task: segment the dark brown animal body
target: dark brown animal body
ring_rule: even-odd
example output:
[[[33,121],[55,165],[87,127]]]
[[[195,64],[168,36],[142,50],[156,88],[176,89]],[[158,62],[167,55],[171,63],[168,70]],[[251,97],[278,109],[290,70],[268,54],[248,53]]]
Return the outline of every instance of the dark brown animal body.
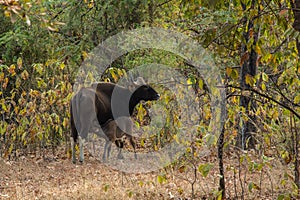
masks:
[[[159,99],[159,94],[151,87],[143,82],[143,84],[139,85],[133,89],[122,87],[115,84],[102,82],[94,84],[91,87],[81,88],[78,93],[74,95],[71,101],[70,111],[71,113],[71,132],[72,158],[73,162],[76,162],[75,151],[75,143],[79,140],[80,155],[79,158],[80,162],[84,161],[83,146],[84,142],[89,132],[96,132],[97,135],[106,139],[108,144],[108,141],[112,142],[109,134],[117,134],[116,131],[120,134],[124,134],[122,132],[132,131],[130,130],[122,130],[122,128],[116,128],[119,121],[122,125],[122,118],[126,119],[132,116],[135,107],[141,100],[150,101]],[[125,128],[130,126],[124,122]],[[105,145],[105,149],[106,151],[109,145]],[[115,131],[111,131],[112,128]],[[109,121],[113,120],[113,122]],[[105,158],[104,154],[103,158]]]

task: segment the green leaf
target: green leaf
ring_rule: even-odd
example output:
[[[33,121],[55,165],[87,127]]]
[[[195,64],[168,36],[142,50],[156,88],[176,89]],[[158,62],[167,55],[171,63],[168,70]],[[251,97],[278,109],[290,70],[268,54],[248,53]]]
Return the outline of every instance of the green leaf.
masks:
[[[202,79],[199,79],[199,80],[198,84],[200,89],[203,90],[203,86],[204,84]]]
[[[65,67],[65,64],[63,63],[62,62],[59,66],[59,67],[62,71]]]
[[[262,75],[262,80],[266,82],[268,82],[269,78],[267,74],[263,72]]]
[[[263,91],[266,91],[266,87],[265,83],[262,83],[261,88]]]
[[[238,71],[236,69],[229,67],[228,68],[227,66],[226,71],[227,76],[231,77],[233,79],[237,79],[238,77]]]
[[[33,67],[36,72],[41,75],[42,75],[43,71],[43,67],[42,64],[34,64]]]
[[[132,191],[128,191],[128,197],[131,198],[132,197],[134,193]]]
[[[217,137],[216,136],[211,134],[207,134],[205,137],[208,147],[209,146],[215,145],[217,141]]]
[[[285,199],[285,195],[284,194],[280,194],[277,198],[277,200],[284,200]]]
[[[294,99],[294,103],[296,104],[300,103],[300,92]]]
[[[249,86],[253,86],[255,82],[254,79],[254,77],[248,74],[246,74],[245,79],[246,84],[251,85]]]
[[[253,183],[251,181],[248,185],[248,191],[251,192],[252,192],[253,187]]]
[[[203,177],[207,177],[207,176],[210,171],[214,166],[213,164],[209,163],[205,164],[203,164],[199,165],[198,169],[199,173],[200,171]]]
[[[187,83],[187,84],[191,85],[195,84],[196,80],[195,78],[191,76],[191,77],[188,78]]]
[[[162,184],[162,183],[166,181],[166,176],[164,175],[158,175],[157,178],[158,183]]]
[[[251,193],[253,189],[259,190],[260,189],[258,185],[252,182],[250,182],[248,186],[249,193],[250,191]]]
[[[105,184],[103,188],[105,192],[107,192],[110,186],[109,184]]]

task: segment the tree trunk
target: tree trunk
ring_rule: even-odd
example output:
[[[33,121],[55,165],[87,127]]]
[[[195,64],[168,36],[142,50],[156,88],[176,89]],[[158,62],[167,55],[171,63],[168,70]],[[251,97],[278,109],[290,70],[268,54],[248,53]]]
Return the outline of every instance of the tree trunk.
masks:
[[[248,19],[245,17],[244,21],[247,25],[246,31],[244,33],[244,38],[247,43],[243,45],[241,53],[241,60],[240,81],[240,85],[242,89],[248,89],[252,86],[246,82],[246,77],[250,75],[250,77],[254,77],[256,74],[257,53],[255,50],[255,46],[258,39],[258,32],[254,28],[254,24],[253,19]],[[245,112],[244,115],[248,116],[248,120],[244,120],[241,113],[240,119],[240,123],[238,135],[237,140],[237,146],[241,147],[242,149],[253,148],[255,144],[255,141],[253,137],[252,133],[256,132],[256,128],[254,124],[255,120],[255,116],[250,114],[250,111],[255,108],[255,102],[251,100],[250,96],[243,96],[243,94],[240,98],[240,106],[244,108]],[[253,37],[253,43],[250,50],[248,49],[246,45]],[[257,2],[253,0],[252,3],[251,9],[254,9],[254,6]],[[242,3],[243,10],[246,11],[246,6]]]
[[[298,156],[299,152],[298,146],[299,142],[299,134],[297,130],[295,122],[294,121],[295,131],[295,135],[294,140],[295,138],[294,145],[294,177],[295,175],[294,181],[298,188],[298,196],[300,192],[300,190],[299,192],[300,187],[300,183],[299,160]],[[300,32],[300,2],[299,0],[295,0],[295,2],[292,0],[290,0],[291,5],[293,10],[294,18],[293,27],[296,31]],[[298,52],[298,56],[300,59],[300,43],[299,39],[296,39],[296,47]]]
[[[219,180],[219,191],[222,191],[222,199],[226,199],[225,176],[224,170],[223,155],[224,139],[225,125],[223,125],[218,141],[218,150],[219,168],[220,177]]]
[[[294,18],[293,28],[298,31],[300,32],[300,1],[298,0],[290,0],[291,5],[293,10]]]

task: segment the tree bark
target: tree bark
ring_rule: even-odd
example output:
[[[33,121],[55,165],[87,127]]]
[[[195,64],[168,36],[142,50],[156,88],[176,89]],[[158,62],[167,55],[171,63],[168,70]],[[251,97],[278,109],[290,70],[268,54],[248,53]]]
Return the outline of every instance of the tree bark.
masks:
[[[257,63],[257,53],[254,48],[258,39],[258,32],[254,28],[254,24],[253,19],[249,19],[245,18],[244,21],[247,25],[246,31],[244,33],[244,38],[247,43],[242,46],[241,57],[241,64],[242,64],[240,72],[240,85],[242,89],[248,89],[252,86],[246,83],[246,78],[249,74],[252,78],[256,75]],[[256,128],[254,124],[255,120],[255,116],[250,114],[250,112],[255,106],[255,102],[251,100],[248,96],[240,96],[240,106],[245,109],[245,114],[250,119],[244,120],[241,113],[240,119],[240,123],[238,135],[237,140],[237,145],[243,149],[249,148],[253,148],[255,144],[255,141],[252,134],[254,132],[256,132]],[[253,43],[251,48],[249,51],[246,45],[250,40],[253,37]],[[254,6],[257,2],[253,0],[252,3],[251,9],[254,9]],[[246,7],[242,2],[242,7],[244,11],[246,11]]]
[[[294,177],[295,175],[294,181],[298,188],[298,198],[299,196],[300,183],[299,160],[298,156],[299,152],[298,146],[299,142],[299,134],[296,127],[296,125],[294,122],[295,130],[295,135],[294,140],[295,138],[294,147]],[[299,0],[295,0],[295,2],[292,0],[290,0],[294,16],[293,28],[297,31],[300,32],[300,2]],[[299,39],[296,39],[296,47],[298,52],[298,56],[300,59],[300,43]],[[292,118],[291,121],[292,123]],[[293,135],[293,132],[292,133]]]
[[[298,0],[290,0],[290,1],[292,8],[294,16],[294,20],[293,27],[294,29],[300,32],[300,1]]]
[[[226,199],[226,195],[225,180],[224,166],[223,159],[223,153],[224,141],[225,125],[223,125],[218,141],[218,150],[219,168],[220,177],[219,180],[219,191],[222,191],[222,199]]]

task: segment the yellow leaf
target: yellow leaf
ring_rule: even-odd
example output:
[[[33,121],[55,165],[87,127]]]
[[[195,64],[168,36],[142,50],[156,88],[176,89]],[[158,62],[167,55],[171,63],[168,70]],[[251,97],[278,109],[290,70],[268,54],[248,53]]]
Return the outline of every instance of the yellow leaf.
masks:
[[[193,84],[192,78],[189,78],[187,81],[188,86],[189,85]]]
[[[82,52],[83,59],[86,59],[88,57],[88,53],[85,51]]]
[[[66,128],[67,128],[68,124],[68,122],[69,122],[67,118],[64,118],[63,123],[63,127]]]
[[[246,84],[250,85],[251,86],[255,85],[254,84],[254,79],[251,75],[247,74],[246,73],[245,80]]]
[[[63,63],[60,64],[60,68],[62,71],[65,67],[65,64]]]
[[[37,125],[41,125],[41,120],[39,116],[38,117],[37,115],[36,120]]]
[[[272,118],[275,119],[277,119],[279,116],[279,114],[277,110],[275,110],[272,114]]]
[[[217,198],[217,200],[222,200],[222,193],[220,193]]]
[[[174,136],[173,134],[173,138],[179,145],[179,139],[176,133]]]
[[[262,83],[261,88],[264,92],[266,90],[266,86],[265,83]]]
[[[15,83],[15,87],[18,88],[19,88],[22,82],[20,78],[18,77],[17,76]]]
[[[258,55],[261,55],[262,54],[261,49],[257,44],[256,47],[256,51]]]
[[[16,66],[13,64],[8,68],[9,73],[13,76],[16,74],[15,71]]]
[[[238,73],[236,69],[233,69],[231,75],[232,80],[233,79],[237,79],[238,77]]]
[[[27,70],[25,70],[21,73],[21,77],[23,80],[27,80],[29,76],[29,72],[28,74]]]
[[[200,89],[203,90],[203,86],[204,84],[202,79],[199,79],[199,80],[198,84]]]
[[[55,31],[54,32],[58,31],[58,29],[50,26],[48,26],[47,29],[51,31]]]
[[[294,103],[297,104],[300,102],[300,92],[294,99]]]
[[[233,131],[232,129],[232,134],[233,136],[237,136],[238,134],[238,132],[235,128]]]
[[[268,76],[267,74],[263,72],[262,75],[262,80],[266,82],[268,82],[269,77]]]
[[[230,77],[232,72],[232,68],[228,67],[226,69],[226,74]]]
[[[4,14],[6,17],[10,17],[11,16],[11,12],[6,10],[5,9]]]
[[[268,147],[269,145],[270,147],[271,143],[270,138],[268,137],[264,137],[264,141]]]
[[[1,83],[4,79],[4,73],[2,72],[0,72],[0,81]]]
[[[6,77],[4,80],[4,82],[2,86],[5,90],[6,89],[9,79]]]
[[[17,61],[18,70],[19,69],[23,68],[22,67],[22,63],[23,65],[22,60],[22,58],[18,58]]]
[[[105,184],[104,188],[103,188],[106,193],[110,187],[110,185],[106,184]]]
[[[261,114],[261,110],[259,109],[257,109],[255,113],[257,116]]]

